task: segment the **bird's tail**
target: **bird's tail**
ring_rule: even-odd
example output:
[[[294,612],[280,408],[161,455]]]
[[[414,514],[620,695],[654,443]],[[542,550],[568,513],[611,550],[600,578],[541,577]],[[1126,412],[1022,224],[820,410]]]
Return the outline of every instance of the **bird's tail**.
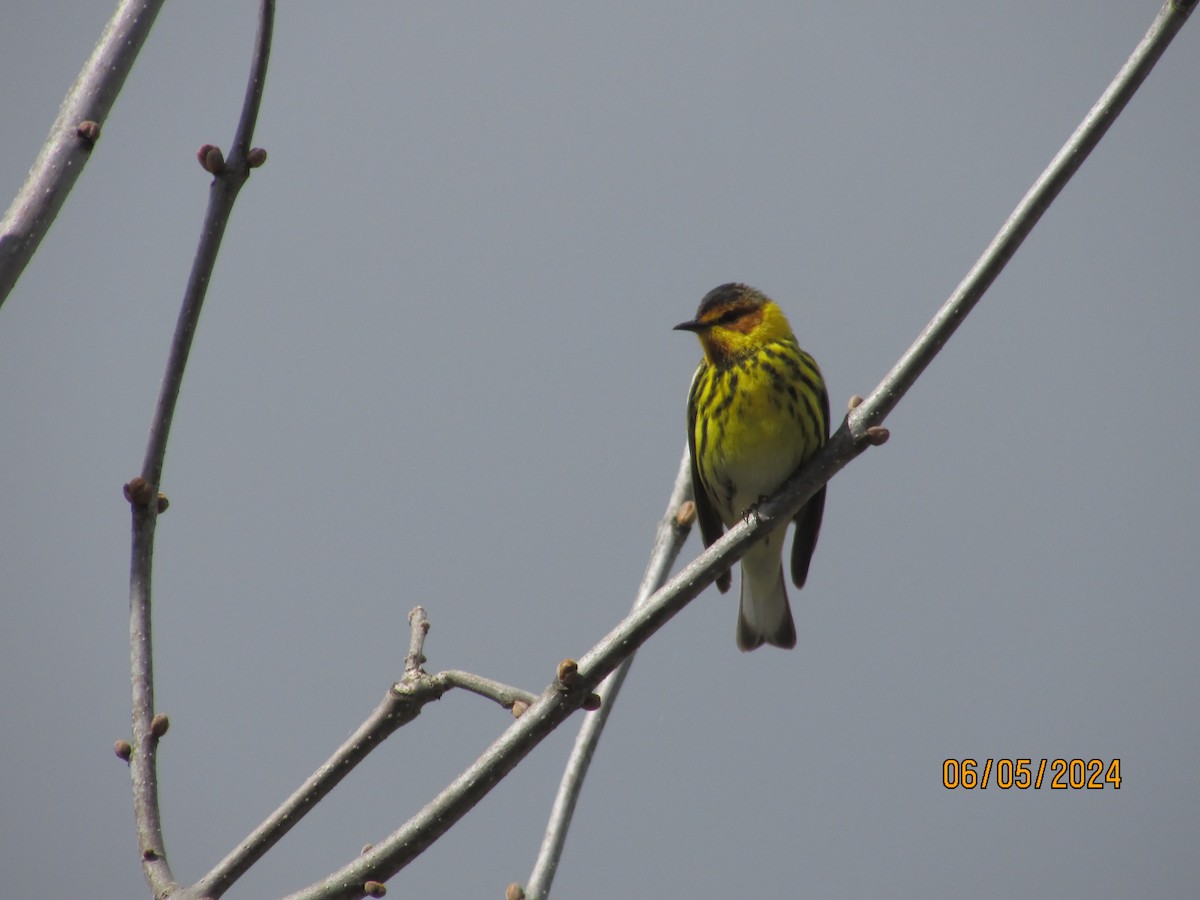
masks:
[[[794,648],[797,640],[795,627],[788,600],[778,546],[775,536],[751,548],[742,561],[741,593],[737,629],[737,645],[741,651],[751,651],[766,643],[786,649]]]

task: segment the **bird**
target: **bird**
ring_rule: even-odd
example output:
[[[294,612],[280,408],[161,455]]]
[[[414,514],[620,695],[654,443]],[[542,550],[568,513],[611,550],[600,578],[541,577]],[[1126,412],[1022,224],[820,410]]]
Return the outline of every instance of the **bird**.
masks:
[[[745,284],[730,282],[713,289],[702,299],[695,317],[674,327],[697,335],[704,355],[692,379],[687,404],[688,441],[694,498],[702,539],[706,548],[780,486],[805,461],[827,443],[829,432],[829,400],[818,364],[800,346],[781,308],[762,292]],[[797,639],[783,574],[782,559],[787,522],[753,545],[741,559],[741,585],[736,637],[738,649],[749,652],[765,644],[791,650]],[[804,586],[820,529],[827,491],[823,485],[796,514],[790,565],[792,581],[798,589]],[[715,580],[722,594],[729,589],[732,577],[727,569]]]

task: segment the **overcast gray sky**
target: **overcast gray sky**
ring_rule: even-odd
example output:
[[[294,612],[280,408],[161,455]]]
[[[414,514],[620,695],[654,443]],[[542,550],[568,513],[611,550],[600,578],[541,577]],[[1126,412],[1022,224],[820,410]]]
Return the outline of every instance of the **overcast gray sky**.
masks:
[[[284,798],[367,715],[401,671],[411,606],[429,610],[429,669],[463,668],[540,691],[560,658],[580,655],[627,611],[684,445],[684,396],[699,350],[691,336],[670,331],[715,284],[744,279],[777,299],[824,370],[835,409],[871,390],[948,294],[1147,30],[1157,1],[1052,3],[540,4],[282,3],[257,141],[271,156],[240,197],[209,293],[168,450],[155,568],[158,701],[173,723],[159,758],[168,849],[177,876],[194,881]],[[893,438],[834,478],[807,589],[795,595],[798,649],[740,654],[734,646],[735,595],[704,594],[642,650],[599,750],[555,886],[560,897],[1181,897],[1195,890],[1200,799],[1198,365],[1200,24],[1191,23],[962,329],[888,421]],[[168,3],[68,204],[0,315],[0,863],[7,895],[148,896],[136,855],[127,771],[110,749],[129,729],[127,622],[129,516],[120,485],[136,473],[208,190],[193,153],[203,142],[228,146],[241,103],[255,23],[252,2]],[[390,832],[479,754],[510,720],[483,700],[449,695],[376,753],[227,896],[258,899],[299,889]],[[473,813],[388,886],[398,898],[495,897],[528,874],[574,727],[555,734]],[[24,3],[0,14],[0,197],[8,204],[111,10],[108,3]],[[945,758],[1121,758],[1121,790],[946,791]]]

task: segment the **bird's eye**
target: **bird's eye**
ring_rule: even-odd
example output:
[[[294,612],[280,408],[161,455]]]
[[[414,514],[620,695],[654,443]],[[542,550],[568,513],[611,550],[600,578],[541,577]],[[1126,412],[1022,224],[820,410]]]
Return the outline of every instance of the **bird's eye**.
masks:
[[[713,321],[712,325],[726,325],[739,319],[747,313],[747,310],[739,306],[735,306],[725,310]]]

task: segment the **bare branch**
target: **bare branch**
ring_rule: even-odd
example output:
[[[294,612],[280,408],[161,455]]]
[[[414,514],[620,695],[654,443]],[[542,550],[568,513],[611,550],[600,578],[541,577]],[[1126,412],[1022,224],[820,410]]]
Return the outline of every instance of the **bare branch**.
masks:
[[[448,670],[437,674],[436,679],[448,688],[457,687],[494,701],[506,709],[512,710],[517,702],[530,706],[538,699],[536,694],[476,675],[458,670]]]
[[[130,760],[136,825],[146,878],[157,897],[174,890],[176,897],[183,897],[166,861],[157,788],[156,753],[158,739],[151,730],[154,713],[151,613],[153,541],[160,505],[158,491],[170,426],[192,340],[220,243],[237,194],[249,175],[246,153],[258,112],[269,53],[274,11],[274,0],[263,0],[249,86],[229,160],[214,178],[201,237],[186,290],[151,427],[141,475],[125,487],[132,509],[132,539],[130,589],[130,615],[133,754]]]
[[[411,633],[410,642],[410,649],[405,661],[405,674],[413,674],[419,672],[426,659],[423,652],[424,642],[429,629],[428,619],[424,607],[418,606],[409,613],[409,620]]]
[[[534,900],[548,895],[564,846],[576,803],[592,758],[621,687],[633,661],[632,654],[596,689],[601,701],[600,710],[584,719],[563,773],[540,849],[525,889],[525,896]],[[681,516],[681,511],[692,495],[689,452],[686,444],[664,517],[659,524],[648,564],[633,605],[635,610],[644,604],[664,582],[689,532],[693,516]]]
[[[154,487],[159,484],[172,419],[195,330],[226,226],[238,193],[249,177],[248,151],[261,100],[270,49],[274,15],[274,0],[262,0],[252,67],[241,116],[229,156],[214,174],[204,225],[188,282],[152,424],[141,476]]]
[[[56,217],[87,161],[111,109],[162,5],[164,0],[123,0],[119,5],[97,44],[62,103],[58,115],[25,181],[0,224],[0,307],[6,299]]]

